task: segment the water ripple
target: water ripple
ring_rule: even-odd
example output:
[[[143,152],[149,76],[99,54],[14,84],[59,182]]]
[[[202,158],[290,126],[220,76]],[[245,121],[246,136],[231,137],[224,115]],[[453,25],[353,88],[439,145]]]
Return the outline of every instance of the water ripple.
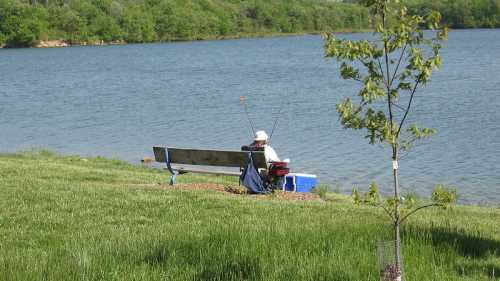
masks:
[[[292,170],[319,174],[320,180],[348,193],[354,185],[364,189],[373,181],[377,181],[385,194],[391,191],[391,176],[389,150],[382,145],[370,146],[362,133],[342,130],[334,107],[340,99],[356,93],[358,85],[339,79],[338,65],[324,60],[320,36],[299,37],[134,45],[87,48],[0,50],[0,128],[2,132],[0,147],[2,151],[36,148],[48,148],[63,152],[116,157],[134,162],[151,152],[151,145],[164,144],[179,146],[236,149],[251,140],[251,129],[238,97],[246,95],[250,118],[257,128],[270,131],[279,112],[279,125],[272,139],[273,145],[281,156],[292,158]],[[401,164],[401,183],[406,190],[428,195],[436,183],[443,183],[458,187],[463,202],[498,202],[500,198],[500,105],[499,88],[500,56],[490,56],[500,48],[500,31],[496,30],[452,31],[443,53],[444,67],[434,75],[432,82],[415,96],[415,110],[410,116],[410,121],[436,128],[439,134],[429,142],[420,144]],[[353,39],[366,38],[369,34],[347,34],[341,36]]]

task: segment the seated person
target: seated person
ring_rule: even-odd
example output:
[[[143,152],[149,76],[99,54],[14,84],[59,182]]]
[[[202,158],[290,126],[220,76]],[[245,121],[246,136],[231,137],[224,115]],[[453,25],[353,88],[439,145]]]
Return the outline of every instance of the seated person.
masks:
[[[274,162],[279,162],[280,160],[277,154],[273,148],[269,145],[268,146],[268,141],[269,137],[265,131],[256,131],[254,140],[250,145],[242,147],[242,150],[255,151],[264,151],[265,156],[266,160],[267,163]]]
[[[265,186],[272,190],[277,189],[282,189],[284,182],[284,174],[278,174],[278,172],[285,170],[287,174],[289,170],[286,166],[291,161],[288,159],[281,161],[276,152],[268,143],[269,137],[265,131],[256,131],[254,141],[250,145],[241,147],[243,151],[264,151],[265,158],[268,166],[268,170],[263,170],[259,169],[259,172],[265,183]],[[275,162],[286,162],[285,166],[283,167],[283,163],[278,166],[274,166],[278,163],[272,163]]]

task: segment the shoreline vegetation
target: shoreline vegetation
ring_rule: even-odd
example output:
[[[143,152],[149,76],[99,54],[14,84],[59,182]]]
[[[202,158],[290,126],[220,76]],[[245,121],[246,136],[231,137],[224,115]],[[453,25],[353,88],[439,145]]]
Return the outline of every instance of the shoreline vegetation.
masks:
[[[286,36],[305,34],[317,34],[325,32],[358,32],[372,29],[369,10],[353,1],[299,0],[277,0],[273,1],[257,0],[248,1],[226,0],[146,0],[142,1],[108,0],[0,0],[0,45],[7,48],[30,47],[59,47],[75,45],[98,45],[138,43],[229,39],[255,37]],[[500,28],[500,2],[495,0],[407,0],[403,3],[407,5],[410,13],[426,15],[430,10],[438,10],[443,16],[443,23],[452,29],[471,28]]]
[[[251,33],[239,34],[224,36],[220,36],[206,37],[194,39],[179,39],[168,41],[159,41],[147,42],[150,43],[165,43],[184,42],[207,41],[232,40],[241,39],[264,38],[291,37],[295,36],[316,35],[320,35],[324,32],[305,32],[283,33],[273,32],[271,33]],[[134,44],[122,40],[120,41],[113,41],[107,42],[102,40],[98,41],[80,42],[72,42],[64,40],[48,40],[39,42],[31,48],[56,48],[78,46],[98,46],[121,45]],[[342,33],[346,34],[349,33],[359,33],[372,31],[372,29],[360,29],[356,30],[348,29],[342,29],[332,32],[337,34]],[[0,46],[0,48],[5,48],[5,46]]]
[[[169,175],[159,169],[134,166],[125,162],[97,157],[63,156],[46,151],[17,153],[0,153],[0,225],[0,237],[10,243],[0,243],[0,280],[166,280],[297,280],[378,280],[376,242],[391,237],[383,211],[373,206],[356,206],[348,196],[331,193],[309,198],[286,198],[277,194],[262,196],[238,194],[236,177],[216,177],[207,175],[187,174],[179,177],[179,186],[173,188],[166,184]],[[473,280],[477,281],[498,280],[500,264],[500,233],[497,228],[500,217],[500,208],[455,205],[446,210],[429,209],[412,217],[404,226],[405,272],[408,280]]]

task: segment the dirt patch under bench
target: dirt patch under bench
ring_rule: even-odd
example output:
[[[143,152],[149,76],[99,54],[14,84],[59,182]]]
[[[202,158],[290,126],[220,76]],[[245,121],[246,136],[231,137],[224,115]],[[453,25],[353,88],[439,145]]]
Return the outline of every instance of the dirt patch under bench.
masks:
[[[269,200],[275,199],[289,201],[323,201],[318,194],[310,193],[290,192],[276,191],[270,194],[262,195],[256,195],[247,193],[246,187],[240,186],[226,186],[222,184],[208,183],[193,183],[189,184],[177,184],[172,186],[170,185],[162,184],[161,187],[167,189],[199,190],[212,190],[229,194],[247,196],[251,196],[252,198]]]

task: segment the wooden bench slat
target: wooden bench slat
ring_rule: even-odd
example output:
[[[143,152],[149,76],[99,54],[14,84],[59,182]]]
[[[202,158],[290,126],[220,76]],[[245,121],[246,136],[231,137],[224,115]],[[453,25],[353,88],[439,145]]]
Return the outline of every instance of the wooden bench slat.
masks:
[[[166,152],[165,147],[162,147],[156,146],[152,148],[155,156],[155,161],[163,163],[167,162],[166,161]]]
[[[201,169],[180,167],[176,167],[175,170],[181,172],[199,173],[206,174],[223,175],[236,176],[240,176],[241,172],[239,171],[229,171],[215,170]],[[163,168],[167,170],[169,169],[167,168]]]
[[[218,150],[196,149],[172,148],[168,148],[170,162],[175,164],[196,165],[212,166],[231,167],[243,167],[246,165],[248,152],[238,151],[224,151]],[[264,152],[253,152],[252,154],[255,165],[260,168],[266,168],[267,164],[265,159]],[[166,151],[165,147],[156,146],[154,148],[155,160],[159,162],[166,162]]]

